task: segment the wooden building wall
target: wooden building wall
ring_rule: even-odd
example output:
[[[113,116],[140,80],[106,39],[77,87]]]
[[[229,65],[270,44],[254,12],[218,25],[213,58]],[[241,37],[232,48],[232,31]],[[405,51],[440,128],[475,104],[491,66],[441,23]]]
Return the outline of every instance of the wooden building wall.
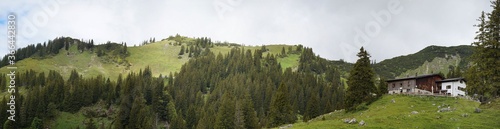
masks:
[[[420,78],[416,80],[417,87],[420,89],[427,90],[427,91],[431,91],[432,89],[432,87],[434,87],[434,91],[440,90],[436,84],[436,81],[442,80],[443,78],[439,76],[432,76],[430,77]]]

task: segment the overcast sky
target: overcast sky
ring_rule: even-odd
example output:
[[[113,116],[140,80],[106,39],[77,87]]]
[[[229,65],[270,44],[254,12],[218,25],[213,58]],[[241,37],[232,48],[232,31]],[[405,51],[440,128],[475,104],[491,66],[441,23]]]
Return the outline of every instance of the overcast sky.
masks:
[[[277,44],[301,44],[313,48],[314,52],[325,58],[334,60],[343,59],[350,62],[357,60],[356,54],[363,45],[377,62],[394,57],[414,53],[430,45],[448,46],[469,45],[473,40],[477,28],[473,27],[482,11],[491,12],[490,2],[486,0],[317,0],[180,0],[107,0],[7,0],[0,0],[0,31],[0,41],[5,45],[0,45],[0,55],[7,54],[7,30],[6,20],[9,13],[16,14],[18,47],[23,47],[29,44],[39,43],[61,36],[68,36],[79,39],[92,39],[100,43],[108,41],[117,42],[125,42],[129,45],[138,44],[144,40],[154,37],[158,40],[173,35],[178,34],[190,37],[210,37],[214,40],[233,42],[248,45]]]

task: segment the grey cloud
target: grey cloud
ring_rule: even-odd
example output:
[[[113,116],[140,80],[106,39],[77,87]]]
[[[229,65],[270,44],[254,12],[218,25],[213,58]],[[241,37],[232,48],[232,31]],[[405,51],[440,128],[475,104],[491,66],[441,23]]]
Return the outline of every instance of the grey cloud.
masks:
[[[387,4],[392,0],[359,0],[355,1],[339,0],[322,0],[312,1],[298,0],[286,1],[282,0],[272,1],[257,0],[253,1],[245,0],[196,0],[192,1],[178,0],[161,1],[157,0],[151,0],[146,2],[127,0],[123,1],[115,0],[106,1],[94,0],[87,1],[63,0],[48,0],[52,1],[65,1],[53,17],[49,17],[46,25],[35,27],[39,31],[32,37],[19,39],[20,47],[25,46],[29,43],[43,42],[58,36],[69,36],[82,39],[93,39],[99,42],[113,41],[118,42],[126,42],[130,45],[137,44],[150,37],[163,38],[177,33],[193,37],[206,36],[215,40],[241,43],[249,45],[274,44],[302,44],[313,48],[317,54],[329,59],[344,59],[351,62],[356,60],[355,55],[359,49],[359,45],[354,43],[357,32],[353,30],[359,27],[362,31],[366,24],[376,20],[370,13],[388,9]],[[379,61],[401,55],[413,53],[430,45],[442,45],[446,46],[470,44],[473,40],[476,30],[473,26],[481,11],[491,12],[489,1],[467,0],[460,1],[450,0],[442,0],[438,1],[428,0],[398,0],[403,10],[400,14],[391,15],[392,19],[388,25],[381,28],[378,34],[370,38],[370,42],[363,45],[372,55],[373,59]],[[28,19],[33,22],[33,16],[44,12],[43,5],[35,1],[10,1],[6,4],[0,5],[0,18],[5,18],[7,12],[26,13],[21,19]],[[0,48],[0,54],[7,53],[7,47],[3,44]],[[0,31],[0,36],[6,37],[5,31]],[[0,38],[0,42],[6,42],[6,38]],[[6,26],[2,25],[0,30],[6,30]]]

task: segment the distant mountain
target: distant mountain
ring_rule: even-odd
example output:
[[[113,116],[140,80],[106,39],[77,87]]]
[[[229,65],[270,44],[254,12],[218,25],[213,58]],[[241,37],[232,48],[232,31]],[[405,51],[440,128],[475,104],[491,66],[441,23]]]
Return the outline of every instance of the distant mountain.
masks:
[[[462,71],[466,68],[470,61],[469,57],[473,54],[473,47],[468,45],[462,45],[460,46],[453,46],[449,47],[437,46],[431,46],[427,47],[420,51],[416,53],[387,59],[381,62],[374,64],[374,68],[377,74],[378,74],[382,77],[390,79],[400,76],[413,76],[413,74],[418,74],[437,73],[441,72],[446,75],[449,65],[458,66]]]

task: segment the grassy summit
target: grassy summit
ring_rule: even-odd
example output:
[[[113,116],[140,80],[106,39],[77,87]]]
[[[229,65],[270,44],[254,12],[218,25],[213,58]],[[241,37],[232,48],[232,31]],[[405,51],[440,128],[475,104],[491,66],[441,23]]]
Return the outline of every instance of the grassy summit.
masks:
[[[169,40],[164,40],[140,46],[131,46],[127,47],[129,55],[124,59],[131,65],[129,66],[122,64],[116,63],[116,60],[123,61],[122,59],[98,57],[96,49],[92,52],[88,50],[81,52],[77,49],[77,45],[71,45],[68,50],[60,49],[58,54],[47,56],[42,58],[34,56],[16,62],[17,72],[20,73],[32,69],[37,72],[44,72],[47,74],[49,70],[54,70],[60,72],[66,80],[68,78],[73,68],[84,77],[94,77],[100,75],[104,77],[108,77],[114,80],[121,74],[125,75],[130,72],[136,72],[148,66],[152,69],[153,76],[165,75],[169,75],[170,72],[179,72],[181,66],[191,59],[187,53],[180,56],[178,55],[182,45],[172,45],[177,41]],[[298,65],[299,54],[288,54],[288,56],[282,58],[278,58],[278,62],[280,62],[284,69],[289,67],[296,68]],[[263,53],[263,57],[270,53],[276,55],[280,53],[283,47],[288,50],[289,46],[295,50],[296,46],[286,45],[267,45],[266,47],[269,51]],[[225,56],[234,46],[219,46],[215,45],[209,49],[215,54],[221,53]],[[261,46],[244,46],[239,48],[249,49],[253,51],[256,49],[261,49]],[[7,73],[8,69],[5,67],[0,68],[0,72]],[[187,48],[188,43],[180,43]],[[114,62],[109,60],[115,60]]]

